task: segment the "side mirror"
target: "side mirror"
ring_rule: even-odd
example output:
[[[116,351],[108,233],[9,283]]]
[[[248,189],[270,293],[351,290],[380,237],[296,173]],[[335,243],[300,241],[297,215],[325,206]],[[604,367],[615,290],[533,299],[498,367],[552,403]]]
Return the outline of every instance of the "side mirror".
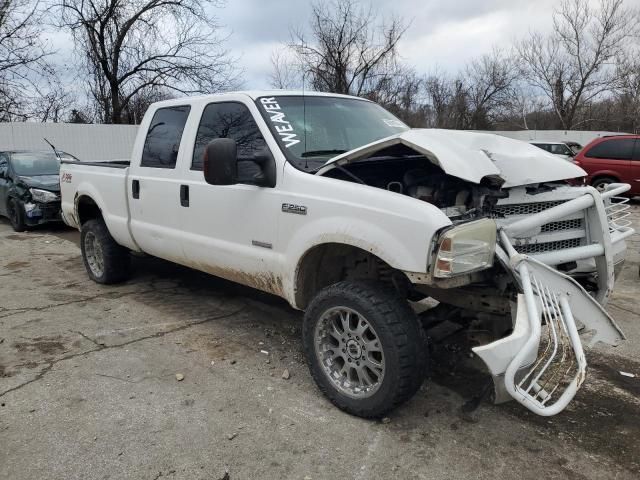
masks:
[[[218,138],[211,141],[206,147],[203,160],[203,171],[206,182],[213,185],[231,185],[237,183],[237,146],[235,140],[226,138]]]
[[[259,153],[255,154],[251,161],[258,165],[260,168],[260,173],[254,177],[253,181],[255,185],[272,188],[276,186],[276,165],[274,157],[268,147],[266,147]]]

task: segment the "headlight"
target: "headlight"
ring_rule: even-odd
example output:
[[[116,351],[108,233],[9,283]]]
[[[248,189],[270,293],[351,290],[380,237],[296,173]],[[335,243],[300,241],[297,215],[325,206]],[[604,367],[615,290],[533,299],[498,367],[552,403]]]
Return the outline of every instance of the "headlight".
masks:
[[[496,241],[496,224],[494,220],[484,219],[456,226],[444,232],[440,237],[438,244],[438,250],[435,262],[434,277],[446,278],[487,268],[492,267]]]
[[[44,203],[52,202],[59,200],[59,196],[52,192],[44,190],[32,188],[31,187],[30,192],[33,200],[37,202]]]

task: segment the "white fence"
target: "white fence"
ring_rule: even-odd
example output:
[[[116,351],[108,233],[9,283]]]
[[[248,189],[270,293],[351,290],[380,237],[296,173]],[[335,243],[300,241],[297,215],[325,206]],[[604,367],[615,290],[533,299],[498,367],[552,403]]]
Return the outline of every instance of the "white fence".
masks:
[[[0,123],[0,151],[13,150],[46,150],[51,149],[44,139],[48,140],[58,149],[70,153],[83,161],[91,161],[129,159],[135,139],[138,127],[134,125],[95,125],[60,123],[48,123],[14,122],[12,123]]]
[[[569,141],[576,142],[584,146],[593,140],[600,137],[614,135],[624,135],[627,133],[619,132],[597,131],[582,131],[560,130],[522,130],[518,131],[484,131],[484,133],[491,133],[519,140],[528,141],[549,141],[562,142]]]
[[[14,123],[0,123],[0,151],[29,149],[40,150],[46,150],[50,148],[44,140],[45,137],[59,149],[72,154],[83,161],[91,161],[129,159],[138,129],[137,125],[108,125],[56,123],[46,123],[16,122]],[[608,135],[625,134],[618,132],[594,131],[536,130],[523,130],[519,131],[485,131],[491,133],[525,141],[539,140],[544,141],[572,141],[585,145],[596,138]]]

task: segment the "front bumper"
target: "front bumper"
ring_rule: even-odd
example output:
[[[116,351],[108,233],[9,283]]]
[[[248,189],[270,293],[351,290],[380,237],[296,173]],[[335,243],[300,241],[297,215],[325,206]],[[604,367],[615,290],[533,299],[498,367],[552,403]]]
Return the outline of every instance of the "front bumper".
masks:
[[[39,225],[45,223],[62,221],[61,212],[61,205],[60,201],[55,201],[44,203],[36,202],[27,202],[24,204],[25,216],[25,224],[32,226]]]
[[[615,278],[614,247],[635,232],[625,220],[622,208],[611,202],[611,198],[628,190],[630,185],[616,184],[602,194],[590,187],[585,195],[504,226],[499,231],[500,238],[496,253],[502,264],[511,271],[520,289],[512,334],[489,344],[472,349],[485,363],[493,376],[497,401],[511,397],[535,413],[546,416],[557,414],[565,408],[575,395],[586,375],[586,360],[578,330],[578,321],[591,335],[589,346],[599,341],[615,345],[625,338],[623,333],[602,307],[610,296]],[[590,244],[534,257],[518,253],[512,243],[512,237],[551,222],[559,221],[581,210],[588,219]],[[592,297],[572,278],[548,266],[583,260],[594,260],[597,274],[597,290]]]

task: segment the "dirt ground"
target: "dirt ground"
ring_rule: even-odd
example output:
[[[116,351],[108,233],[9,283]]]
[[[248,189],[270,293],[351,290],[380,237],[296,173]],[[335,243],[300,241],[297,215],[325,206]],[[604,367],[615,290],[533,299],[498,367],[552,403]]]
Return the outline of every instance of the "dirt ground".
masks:
[[[80,256],[77,232],[60,227],[15,234],[4,220],[0,220],[0,479],[301,479],[464,479],[640,478],[640,316],[638,312],[640,239],[635,235],[629,243],[628,259],[608,309],[626,333],[629,341],[617,348],[603,347],[587,352],[589,367],[587,381],[568,410],[550,419],[535,416],[513,402],[497,406],[484,401],[470,413],[461,408],[485,387],[486,377],[467,368],[468,355],[445,343],[434,350],[430,376],[413,400],[390,415],[385,423],[351,417],[334,408],[317,390],[304,363],[300,341],[301,314],[277,298],[156,259],[135,258],[135,277],[124,285],[104,287],[88,280]],[[640,202],[634,204],[635,227],[640,229]],[[285,368],[290,372],[290,379],[281,378]]]

